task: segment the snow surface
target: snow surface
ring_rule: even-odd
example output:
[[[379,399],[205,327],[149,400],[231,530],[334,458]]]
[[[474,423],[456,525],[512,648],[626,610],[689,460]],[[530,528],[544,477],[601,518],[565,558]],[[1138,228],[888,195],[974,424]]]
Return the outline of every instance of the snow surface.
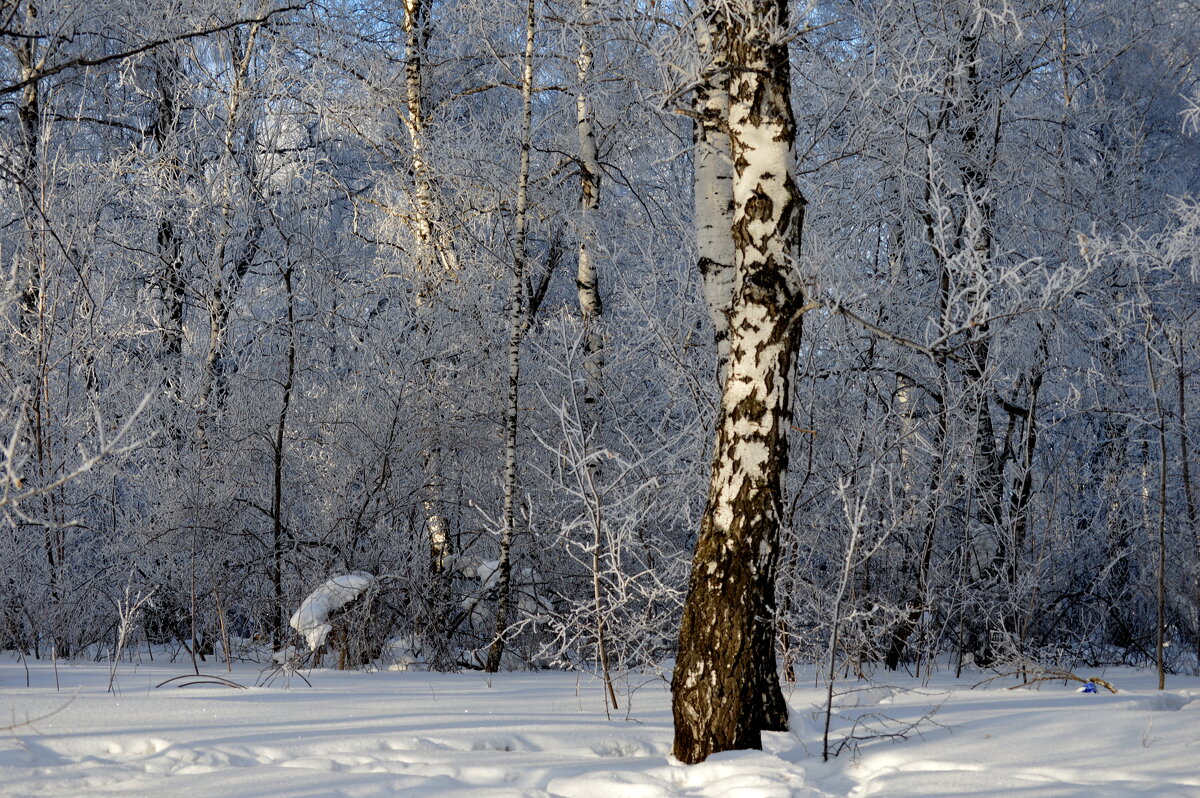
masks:
[[[289,625],[304,637],[310,649],[314,651],[324,644],[325,640],[332,630],[332,626],[328,621],[330,615],[354,600],[372,585],[376,579],[373,575],[361,572],[336,576],[330,579],[307,596],[290,619]]]
[[[711,798],[1017,796],[1021,798],[1133,796],[1200,797],[1200,680],[1174,676],[1166,693],[1156,693],[1152,675],[1115,669],[1104,674],[1122,693],[1080,694],[1075,683],[1009,691],[999,682],[972,690],[976,677],[956,681],[940,673],[926,687],[910,680],[850,693],[842,698],[844,715],[885,712],[899,721],[913,721],[940,704],[935,725],[902,741],[872,740],[827,764],[820,761],[819,724],[811,712],[821,693],[810,682],[789,692],[795,733],[766,735],[764,752],[727,752],[690,768],[672,761],[669,696],[665,683],[648,675],[636,682],[631,711],[606,720],[600,682],[570,673],[438,674],[419,672],[305,672],[312,687],[296,676],[257,688],[258,666],[236,665],[232,674],[210,661],[208,671],[250,686],[246,691],[204,684],[180,688],[157,684],[186,672],[184,665],[146,662],[122,665],[117,675],[118,694],[106,694],[108,665],[58,663],[57,672],[49,662],[30,662],[28,671],[10,654],[0,655],[0,725],[15,725],[0,736],[0,796],[217,796],[227,798],[279,796],[439,796],[605,798]]]

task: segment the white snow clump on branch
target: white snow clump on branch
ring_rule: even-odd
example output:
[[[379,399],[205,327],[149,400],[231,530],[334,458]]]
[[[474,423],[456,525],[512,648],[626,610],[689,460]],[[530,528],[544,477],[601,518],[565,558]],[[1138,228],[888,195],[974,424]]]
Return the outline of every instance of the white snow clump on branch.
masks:
[[[310,649],[314,651],[323,645],[332,628],[329,619],[330,615],[357,598],[377,581],[373,575],[363,572],[354,572],[349,574],[334,576],[307,596],[289,621],[290,626],[305,638]]]

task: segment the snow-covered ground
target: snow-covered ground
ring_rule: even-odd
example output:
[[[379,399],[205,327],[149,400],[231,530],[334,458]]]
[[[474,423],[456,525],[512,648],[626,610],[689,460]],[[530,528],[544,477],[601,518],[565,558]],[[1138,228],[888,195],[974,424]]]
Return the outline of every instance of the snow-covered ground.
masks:
[[[846,695],[846,713],[883,712],[900,722],[915,720],[940,705],[933,724],[906,739],[864,741],[857,753],[821,763],[819,725],[811,713],[821,694],[809,683],[791,691],[795,733],[767,735],[764,752],[727,752],[691,768],[672,762],[669,696],[664,682],[647,677],[632,695],[632,709],[606,718],[599,683],[569,673],[439,674],[420,672],[348,673],[318,670],[306,674],[312,686],[297,678],[243,690],[211,685],[155,686],[187,671],[180,664],[123,664],[117,673],[118,694],[107,694],[108,666],[58,663],[57,675],[49,663],[29,663],[28,669],[8,654],[0,655],[0,726],[14,726],[0,735],[0,796],[173,796],[235,798],[258,796],[547,796],[602,798],[833,796],[1018,796],[1026,798],[1045,796],[1200,796],[1200,679],[1173,677],[1166,693],[1157,693],[1151,674],[1115,669],[1104,674],[1121,693],[1080,694],[1076,684],[1047,683],[1038,690],[1008,690],[1009,680],[970,690],[977,677],[956,681],[942,673],[924,686],[909,680]],[[212,663],[206,671],[252,686],[261,675],[255,667],[237,666],[232,674]]]

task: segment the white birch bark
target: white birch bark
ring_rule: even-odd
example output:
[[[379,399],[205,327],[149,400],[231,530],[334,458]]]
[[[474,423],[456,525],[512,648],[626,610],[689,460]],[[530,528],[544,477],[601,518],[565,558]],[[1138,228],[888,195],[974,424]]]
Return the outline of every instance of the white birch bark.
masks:
[[[733,218],[733,168],[728,131],[729,97],[729,71],[726,54],[718,31],[714,37],[714,20],[701,18],[697,30],[701,49],[711,54],[711,61],[696,89],[694,100],[694,221],[698,262],[704,296],[713,326],[717,353],[717,379],[722,386],[725,381],[730,351],[728,316],[734,284],[734,244],[731,233]]]
[[[674,755],[684,762],[697,763],[716,751],[761,747],[761,731],[787,729],[786,709],[779,686],[774,643],[774,585],[779,543],[781,476],[786,468],[786,439],[790,374],[799,338],[799,318],[805,307],[797,270],[804,201],[795,182],[795,123],[791,106],[788,55],[782,32],[787,29],[787,0],[745,0],[724,22],[726,48],[731,72],[728,129],[734,168],[732,237],[735,247],[733,293],[729,310],[730,356],[718,419],[708,500],[693,560],[672,687],[675,725]]]
[[[489,651],[485,668],[486,672],[495,672],[500,668],[511,605],[511,549],[515,520],[517,433],[519,412],[520,344],[528,324],[528,316],[523,297],[526,270],[527,193],[530,164],[532,113],[534,37],[535,27],[535,0],[528,0],[526,11],[526,33],[522,75],[522,114],[520,138],[520,158],[514,222],[514,260],[510,288],[510,334],[508,348],[508,400],[506,416],[506,443],[502,524],[498,563],[496,634]]]
[[[597,270],[592,256],[596,237],[597,210],[600,204],[601,176],[594,127],[594,117],[587,93],[591,76],[593,58],[589,35],[592,13],[590,0],[581,0],[581,31],[577,64],[579,88],[576,100],[581,195],[580,210],[580,229],[576,281],[578,301],[584,323],[585,375],[585,406],[593,417],[600,392],[603,369],[602,336],[600,326],[602,307]],[[588,420],[595,424],[594,417]]]
[[[401,117],[409,135],[412,173],[414,177],[414,206],[411,225],[417,246],[417,268],[424,273],[431,272],[435,264],[440,265],[446,274],[453,275],[457,273],[458,263],[455,249],[449,237],[441,228],[441,216],[427,154],[427,123],[424,98],[424,50],[428,35],[428,22],[431,0],[404,0],[404,14],[402,26],[405,33],[406,62],[405,67],[405,102],[407,115]]]

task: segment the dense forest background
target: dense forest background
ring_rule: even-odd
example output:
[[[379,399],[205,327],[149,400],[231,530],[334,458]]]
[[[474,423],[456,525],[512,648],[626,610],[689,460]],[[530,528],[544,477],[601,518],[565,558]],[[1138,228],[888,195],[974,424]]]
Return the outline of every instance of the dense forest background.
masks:
[[[693,147],[709,61],[694,7],[676,2],[411,0],[375,1],[0,0],[0,398],[0,647],[38,656],[105,656],[127,639],[249,656],[298,641],[286,624],[303,597],[333,575],[361,571],[378,576],[363,627],[369,655],[445,668],[481,667],[500,627],[507,667],[565,665],[625,669],[671,658],[711,461],[719,357],[698,268]],[[1200,353],[1200,7],[1192,0],[820,0],[794,6],[790,46],[805,219],[800,271],[811,300],[795,375],[778,591],[778,640],[786,665],[834,655],[858,666],[912,667],[949,652],[957,661],[1150,662],[1161,637],[1168,668],[1197,668],[1200,642],[1200,475],[1194,474]]]

